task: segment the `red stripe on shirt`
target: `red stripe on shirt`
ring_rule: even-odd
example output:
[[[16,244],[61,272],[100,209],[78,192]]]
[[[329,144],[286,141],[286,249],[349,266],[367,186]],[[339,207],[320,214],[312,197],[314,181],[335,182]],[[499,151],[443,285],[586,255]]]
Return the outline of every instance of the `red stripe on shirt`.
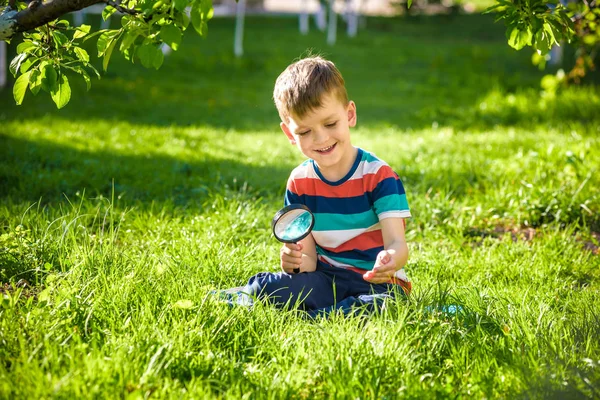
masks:
[[[363,177],[365,190],[370,192],[374,191],[378,184],[385,179],[390,178],[398,179],[398,177],[392,169],[388,166],[382,166],[376,173],[366,174]]]
[[[300,178],[294,180],[292,185],[288,185],[288,190],[299,196],[305,195],[314,196],[319,196],[331,198],[341,198],[362,196],[364,194],[363,181],[362,179],[352,179],[338,186],[331,186],[319,179],[309,178]]]
[[[351,239],[346,242],[335,248],[331,248],[320,246],[324,249],[330,252],[337,253],[345,251],[358,250],[365,251],[374,248],[378,247],[383,246],[383,240],[382,233],[380,229],[371,231],[365,232]]]
[[[316,196],[320,196],[334,198],[353,197],[362,196],[366,192],[372,192],[383,179],[391,178],[397,179],[397,175],[389,168],[382,167],[376,174],[367,174],[360,178],[356,179],[351,179],[338,186],[333,186],[326,183],[319,179],[313,178],[297,178],[288,182],[287,189],[299,196],[305,195]]]

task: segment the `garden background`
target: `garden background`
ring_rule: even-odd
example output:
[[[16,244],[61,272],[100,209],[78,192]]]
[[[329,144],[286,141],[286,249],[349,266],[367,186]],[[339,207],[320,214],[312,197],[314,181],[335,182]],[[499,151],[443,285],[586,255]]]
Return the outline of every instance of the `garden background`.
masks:
[[[297,18],[256,16],[246,18],[245,55],[237,59],[232,53],[234,19],[212,19],[207,40],[187,33],[179,51],[168,55],[160,71],[148,70],[115,54],[106,74],[86,93],[84,80],[72,79],[73,97],[68,106],[58,112],[48,96],[27,94],[23,106],[16,106],[9,87],[0,92],[0,273],[2,300],[0,311],[0,398],[213,398],[370,398],[419,397],[586,398],[600,395],[600,258],[598,253],[600,225],[600,93],[595,72],[582,85],[556,90],[539,86],[544,73],[531,66],[529,49],[517,52],[507,46],[503,26],[490,16],[457,14],[370,18],[354,39],[340,34],[335,46],[327,46],[325,34],[313,28],[307,36],[298,35]],[[415,288],[411,297],[388,304],[386,312],[366,318],[335,316],[314,321],[260,304],[251,309],[227,307],[208,294],[211,290],[241,285],[255,272],[278,269],[279,245],[270,232],[270,218],[280,208],[287,175],[303,158],[280,131],[271,96],[275,78],[291,61],[309,52],[321,54],[338,64],[358,111],[358,126],[353,132],[353,143],[375,153],[395,168],[405,184],[413,215],[406,228],[411,256],[406,268]],[[456,315],[442,311],[450,304],[462,307]]]

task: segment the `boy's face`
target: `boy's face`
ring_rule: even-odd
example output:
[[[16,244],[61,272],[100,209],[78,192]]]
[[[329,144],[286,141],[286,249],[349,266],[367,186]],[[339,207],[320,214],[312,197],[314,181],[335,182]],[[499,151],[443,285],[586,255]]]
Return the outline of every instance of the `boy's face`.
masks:
[[[333,94],[326,94],[322,99],[322,104],[320,108],[311,111],[301,118],[291,115],[287,123],[283,122],[279,125],[288,138],[291,144],[296,145],[305,156],[315,161],[322,173],[336,176],[339,172],[343,176],[350,168],[356,155],[356,149],[351,145],[349,128],[355,126],[357,117],[355,104],[351,100],[346,107]]]

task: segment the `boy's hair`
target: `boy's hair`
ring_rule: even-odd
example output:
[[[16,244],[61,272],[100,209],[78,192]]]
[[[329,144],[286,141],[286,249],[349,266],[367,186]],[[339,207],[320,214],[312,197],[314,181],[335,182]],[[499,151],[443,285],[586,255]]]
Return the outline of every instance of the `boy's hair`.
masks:
[[[276,107],[283,122],[287,123],[291,114],[300,117],[321,106],[323,95],[331,93],[344,105],[348,105],[348,98],[343,77],[339,71],[332,62],[318,56],[314,56],[302,59],[288,66],[278,77],[275,84],[273,96]]]

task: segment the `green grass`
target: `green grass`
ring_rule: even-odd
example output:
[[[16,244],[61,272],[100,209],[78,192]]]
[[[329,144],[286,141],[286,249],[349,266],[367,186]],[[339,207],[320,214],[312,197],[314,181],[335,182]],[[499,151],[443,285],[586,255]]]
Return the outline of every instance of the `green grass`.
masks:
[[[600,89],[592,84],[571,88],[553,97],[539,90],[540,73],[529,64],[529,54],[508,49],[502,26],[480,16],[371,19],[355,40],[340,36],[336,47],[327,47],[323,32],[298,36],[296,19],[248,18],[244,59],[232,57],[233,20],[212,20],[208,40],[186,35],[181,53],[171,54],[157,73],[115,58],[107,74],[86,93],[82,82],[75,83],[73,100],[63,111],[56,111],[49,98],[27,94],[24,105],[17,108],[8,89],[0,94],[0,281],[4,284],[0,316],[0,398],[399,398],[586,398],[600,395],[600,257],[598,253],[600,222]],[[270,232],[270,219],[280,206],[287,175],[302,159],[280,131],[270,95],[277,73],[309,48],[335,60],[347,80],[350,97],[357,102],[359,124],[353,133],[353,143],[376,153],[395,168],[405,183],[414,217],[407,225],[411,254],[407,270],[415,285],[412,298],[391,303],[381,315],[308,321],[300,315],[259,304],[253,310],[228,308],[208,295],[209,290],[241,285],[255,272],[278,269],[278,245]],[[449,304],[460,304],[464,310],[453,317],[430,309]]]

